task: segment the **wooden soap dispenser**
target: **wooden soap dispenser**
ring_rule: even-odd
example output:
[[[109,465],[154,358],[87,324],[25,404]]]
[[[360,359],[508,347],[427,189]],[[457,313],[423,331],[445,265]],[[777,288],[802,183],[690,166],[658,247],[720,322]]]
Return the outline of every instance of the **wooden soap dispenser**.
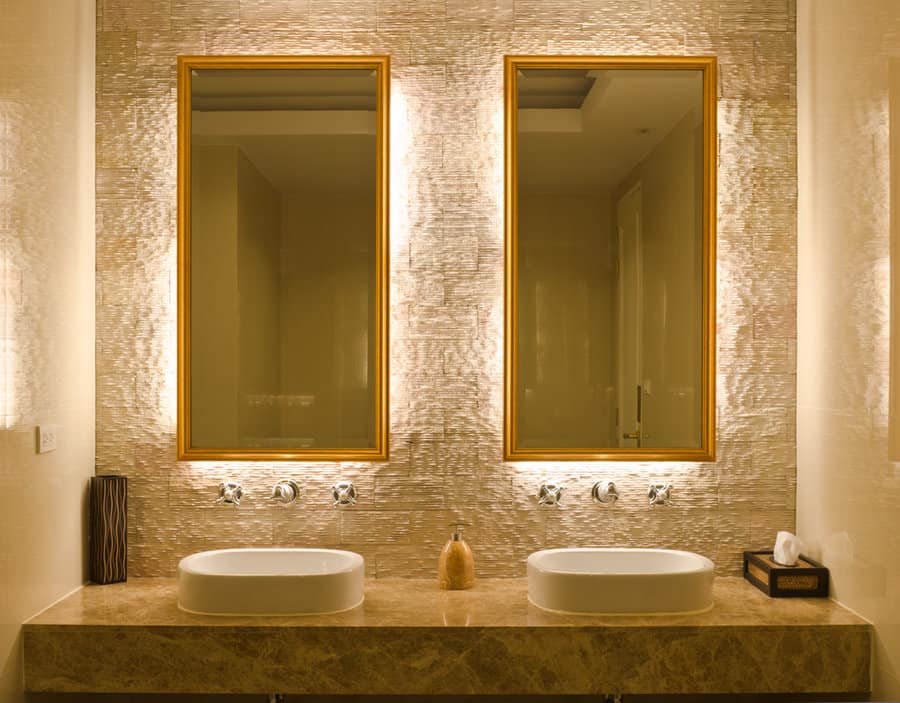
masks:
[[[468,545],[462,538],[462,532],[467,523],[450,523],[454,529],[451,538],[443,548],[439,558],[438,573],[439,588],[446,590],[461,590],[473,587],[475,581],[473,553]]]

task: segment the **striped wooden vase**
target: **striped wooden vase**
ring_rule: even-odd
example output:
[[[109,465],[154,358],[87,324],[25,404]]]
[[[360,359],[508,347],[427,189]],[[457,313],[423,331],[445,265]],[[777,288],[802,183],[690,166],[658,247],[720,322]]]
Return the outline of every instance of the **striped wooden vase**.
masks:
[[[127,581],[127,478],[123,476],[102,475],[92,477],[90,481],[89,520],[90,524],[89,539],[89,552],[90,580],[98,584],[106,584]]]

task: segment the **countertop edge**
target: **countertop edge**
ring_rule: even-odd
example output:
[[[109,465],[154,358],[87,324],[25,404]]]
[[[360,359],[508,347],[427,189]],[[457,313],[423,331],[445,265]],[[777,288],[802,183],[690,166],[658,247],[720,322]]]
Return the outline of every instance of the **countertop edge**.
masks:
[[[174,605],[173,581],[137,582],[115,588],[87,587],[23,625],[26,689],[35,692],[158,693],[267,693],[357,695],[466,695],[782,693],[862,693],[869,690],[873,626],[834,601],[815,599],[790,604],[769,598],[736,579],[719,585],[720,613],[711,615],[630,619],[634,616],[555,616],[523,603],[523,580],[483,584],[481,592],[440,592],[428,582],[372,581],[369,608],[304,623],[301,617],[255,622],[253,616],[220,621],[214,616],[183,616]],[[511,598],[516,599],[507,614],[492,609]],[[221,671],[241,670],[242,676],[221,678]],[[793,614],[798,622],[778,621]]]

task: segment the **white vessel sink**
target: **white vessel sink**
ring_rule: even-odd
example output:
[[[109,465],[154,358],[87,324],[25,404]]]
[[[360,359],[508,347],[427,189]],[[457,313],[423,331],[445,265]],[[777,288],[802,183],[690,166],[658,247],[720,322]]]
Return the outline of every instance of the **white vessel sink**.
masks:
[[[194,613],[220,615],[288,615],[337,612],[354,608],[362,603],[364,596],[364,559],[358,554],[347,551],[324,549],[252,549],[219,550],[196,553],[181,560],[178,567],[178,605],[183,610]]]
[[[527,560],[529,600],[535,605],[548,610],[582,613],[649,614],[697,612],[712,608],[713,561],[692,552],[659,549],[601,548],[545,549],[532,553]]]

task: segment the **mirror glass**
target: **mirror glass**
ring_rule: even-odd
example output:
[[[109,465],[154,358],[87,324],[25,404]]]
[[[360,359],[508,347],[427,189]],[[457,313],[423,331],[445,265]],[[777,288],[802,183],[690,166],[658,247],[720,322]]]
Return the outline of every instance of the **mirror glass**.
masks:
[[[179,456],[185,459],[386,459],[386,270],[387,58],[289,59],[258,57],[181,57],[179,74],[180,158],[180,353]]]
[[[506,459],[712,459],[714,438],[714,164],[715,124],[714,59],[626,59],[507,57],[507,318]]]

